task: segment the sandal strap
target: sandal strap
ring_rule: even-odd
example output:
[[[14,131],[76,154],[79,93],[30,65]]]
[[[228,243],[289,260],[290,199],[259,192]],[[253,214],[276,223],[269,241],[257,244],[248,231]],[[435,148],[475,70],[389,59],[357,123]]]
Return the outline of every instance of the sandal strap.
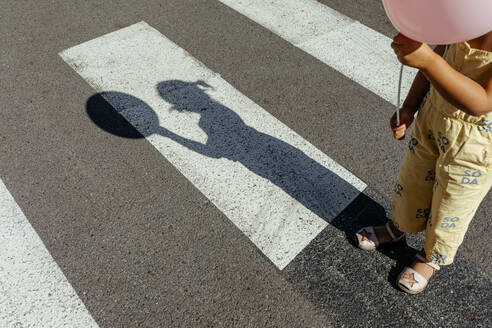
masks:
[[[392,230],[390,226],[390,222],[388,221],[385,225],[385,227],[389,235],[392,239],[392,242],[395,242],[400,240],[404,237],[405,233],[403,233],[398,237],[396,237]]]
[[[424,257],[419,253],[417,253],[416,256],[416,258],[420,260],[424,263],[436,270],[440,270],[440,266],[434,263],[430,262]]]
[[[386,229],[388,233],[392,239],[393,240],[397,239],[396,238],[396,237],[393,232],[391,228],[390,227],[390,222],[388,221],[385,225]]]

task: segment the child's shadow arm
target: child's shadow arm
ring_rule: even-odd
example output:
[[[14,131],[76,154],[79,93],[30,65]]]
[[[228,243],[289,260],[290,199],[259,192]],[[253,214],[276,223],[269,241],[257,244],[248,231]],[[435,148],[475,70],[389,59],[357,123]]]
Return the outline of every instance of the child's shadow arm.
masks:
[[[169,138],[179,144],[202,155],[209,157],[216,158],[222,157],[218,154],[217,155],[217,150],[212,147],[207,146],[207,144],[203,144],[183,137],[163,127],[159,127],[156,133],[162,136]]]

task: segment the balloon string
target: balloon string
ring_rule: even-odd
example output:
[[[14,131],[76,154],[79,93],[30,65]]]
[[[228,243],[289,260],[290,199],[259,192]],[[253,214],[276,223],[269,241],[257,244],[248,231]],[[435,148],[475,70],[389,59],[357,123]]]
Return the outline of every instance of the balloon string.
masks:
[[[401,87],[402,81],[403,69],[404,65],[402,63],[400,70],[399,81],[398,85],[397,104],[397,126],[401,125],[400,124],[400,109]]]

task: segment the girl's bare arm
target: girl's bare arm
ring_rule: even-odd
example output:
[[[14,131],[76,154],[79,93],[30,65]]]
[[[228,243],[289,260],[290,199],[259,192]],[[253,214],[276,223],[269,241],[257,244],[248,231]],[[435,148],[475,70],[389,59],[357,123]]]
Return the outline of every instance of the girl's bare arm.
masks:
[[[471,115],[478,116],[485,114],[492,111],[492,74],[483,86],[455,70],[441,57],[435,56],[432,61],[421,70],[426,77],[446,100],[456,107]]]
[[[492,111],[492,72],[488,80],[482,85],[476,82],[452,68],[442,57],[433,52],[431,48],[426,44],[410,39],[399,33],[394,39],[392,46],[400,61],[406,65],[418,68],[424,75],[447,101],[469,114],[478,116]]]

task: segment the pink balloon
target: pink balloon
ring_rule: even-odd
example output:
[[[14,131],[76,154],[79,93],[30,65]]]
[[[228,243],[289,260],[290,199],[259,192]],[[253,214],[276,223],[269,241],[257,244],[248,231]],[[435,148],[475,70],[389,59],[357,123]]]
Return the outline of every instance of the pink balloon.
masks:
[[[432,44],[450,44],[473,39],[492,31],[492,0],[382,0],[387,14],[396,29],[409,38],[422,42]]]

